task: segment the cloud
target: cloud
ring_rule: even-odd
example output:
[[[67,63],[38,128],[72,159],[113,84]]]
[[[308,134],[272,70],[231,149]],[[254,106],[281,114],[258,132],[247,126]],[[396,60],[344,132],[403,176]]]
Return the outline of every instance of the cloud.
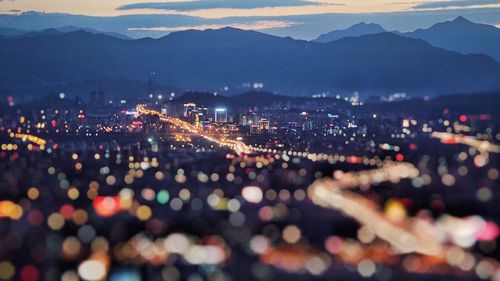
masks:
[[[254,0],[250,1],[246,0],[194,0],[190,1],[179,1],[156,3],[151,2],[147,3],[137,3],[125,5],[118,7],[117,10],[146,9],[166,10],[183,11],[201,10],[210,9],[226,8],[235,9],[251,9],[258,8],[283,7],[317,5],[327,4],[323,2],[312,0]],[[340,4],[333,4],[327,3],[330,5],[342,5]]]
[[[199,30],[214,29],[218,29],[230,26],[231,27],[246,30],[265,30],[279,28],[289,27],[294,24],[290,22],[280,21],[255,21],[257,22],[244,23],[222,24],[213,24],[199,25],[185,26],[169,27],[165,26],[157,27],[142,27],[128,28],[128,31],[150,31],[169,32],[187,30]]]
[[[487,5],[500,4],[500,0],[452,0],[448,1],[441,1],[423,2],[413,7],[415,9],[436,9],[454,7],[464,7],[482,5]]]
[[[111,16],[87,16],[71,14],[53,13],[27,12],[16,14],[0,14],[0,26],[4,27],[28,30],[37,30],[51,28],[59,28],[71,25],[85,28],[89,28],[107,32],[115,32],[124,34],[132,38],[150,37],[155,38],[165,35],[168,31],[163,32],[142,30],[129,30],[130,27],[139,28],[148,28],[167,27],[182,30],[205,25],[210,25],[214,28],[239,24],[246,24],[261,21],[274,21],[285,22],[291,26],[261,30],[266,33],[278,36],[289,36],[299,39],[312,39],[322,34],[337,29],[344,29],[361,21],[379,23],[388,30],[398,30],[403,32],[412,31],[419,28],[427,28],[438,22],[451,20],[461,15],[472,21],[495,25],[500,28],[500,22],[498,16],[500,12],[500,8],[462,8],[464,9],[410,10],[403,12],[379,13],[330,13],[302,14],[279,16],[262,16],[251,10],[244,10],[253,15],[242,17],[232,17],[204,18],[184,15],[166,14],[146,14],[142,12],[133,15]],[[307,10],[303,6],[295,8],[301,10]],[[404,0],[395,0],[400,2]]]

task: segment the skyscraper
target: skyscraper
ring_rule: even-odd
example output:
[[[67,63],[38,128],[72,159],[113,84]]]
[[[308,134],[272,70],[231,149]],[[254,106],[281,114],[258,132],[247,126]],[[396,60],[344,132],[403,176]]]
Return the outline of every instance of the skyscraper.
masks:
[[[220,123],[226,123],[227,121],[227,109],[225,108],[216,108],[215,111],[215,122]]]

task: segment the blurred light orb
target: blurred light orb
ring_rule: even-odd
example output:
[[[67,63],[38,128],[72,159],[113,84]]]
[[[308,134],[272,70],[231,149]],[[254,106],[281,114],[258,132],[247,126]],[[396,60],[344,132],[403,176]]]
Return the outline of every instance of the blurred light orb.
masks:
[[[78,269],[78,273],[81,278],[85,280],[91,281],[96,280],[100,280],[104,278],[106,274],[106,269],[105,265],[101,262],[96,260],[86,260],[79,265]]]
[[[371,260],[367,259],[365,259],[358,264],[358,271],[360,275],[366,278],[370,277],[374,274],[376,270],[376,266],[375,265]]]
[[[390,199],[386,202],[385,209],[385,213],[388,220],[395,223],[400,223],[404,221],[407,217],[407,213],[404,204],[400,201],[396,199]]]
[[[283,230],[283,234],[282,235],[284,240],[287,242],[292,244],[297,242],[300,240],[301,236],[301,231],[297,226],[293,225],[289,225]]]
[[[109,279],[109,281],[141,281],[141,277],[138,271],[133,269],[122,269],[112,273]]]
[[[263,194],[261,189],[257,186],[247,186],[243,188],[241,193],[243,198],[248,202],[257,204],[261,202],[263,197]]]
[[[15,268],[13,264],[11,262],[7,261],[3,261],[1,262],[0,263],[0,280],[11,280],[15,273]]]
[[[269,246],[270,246],[270,242],[268,238],[262,235],[256,235],[258,236],[254,236],[250,241],[250,247],[254,253],[261,254],[268,250]]]
[[[120,197],[118,196],[97,196],[93,201],[92,203],[95,211],[98,215],[104,217],[108,217],[112,216],[118,212],[122,210],[122,208],[120,202]]]
[[[184,253],[186,250],[190,245],[191,244],[189,240],[185,235],[178,233],[175,233],[171,234],[165,239],[164,244],[164,248],[168,251],[172,253]]]
[[[61,276],[61,281],[78,281],[80,280],[77,274],[73,271],[65,271]]]

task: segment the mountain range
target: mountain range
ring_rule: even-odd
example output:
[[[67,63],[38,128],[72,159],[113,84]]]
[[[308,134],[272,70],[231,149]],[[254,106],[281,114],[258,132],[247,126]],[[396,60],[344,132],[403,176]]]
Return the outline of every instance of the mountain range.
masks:
[[[419,29],[415,31],[402,34],[408,37],[422,39],[434,46],[456,51],[465,54],[476,54],[480,53],[488,55],[500,62],[500,29],[490,25],[475,23],[468,20],[463,17],[457,17],[456,20],[438,23],[427,29]]]
[[[35,36],[43,34],[50,34],[67,33],[81,30],[96,34],[103,34],[122,39],[130,39],[129,37],[120,33],[114,32],[106,32],[93,29],[89,28],[84,28],[73,26],[66,26],[59,28],[50,28],[37,31],[35,30],[26,30],[11,28],[0,28],[0,37],[18,37]]]
[[[500,62],[500,30],[494,26],[472,22],[463,17],[459,16],[455,20],[438,23],[426,29],[418,29],[414,31],[405,33],[394,31],[394,33],[406,37],[424,40],[434,46],[459,52],[465,54],[485,54],[490,56]],[[325,43],[330,42],[347,37],[358,37],[363,35],[380,33],[386,31],[382,26],[373,23],[369,24],[363,23],[358,23],[346,29],[333,31],[322,35],[311,41]]]
[[[20,88],[29,92],[26,85],[36,90],[51,85],[85,84],[85,81],[146,81],[151,73],[155,73],[157,82],[183,89],[240,92],[243,86],[254,83],[264,83],[264,88],[288,95],[309,95],[316,92],[351,93],[358,90],[362,95],[375,95],[399,92],[404,92],[414,95],[433,95],[490,91],[500,89],[500,63],[483,54],[466,55],[434,46],[422,40],[387,32],[344,38],[328,43],[311,42],[273,36],[253,31],[248,31],[231,28],[224,28],[215,30],[175,32],[159,39],[148,38],[133,40],[126,40],[105,34],[80,30],[69,32],[41,32],[27,36],[0,37],[0,94],[18,94]]]
[[[373,23],[367,23],[361,22],[350,27],[346,29],[341,30],[337,30],[321,35],[317,38],[311,41],[315,42],[324,43],[335,41],[342,38],[349,37],[358,37],[364,35],[374,34],[379,33],[386,32],[386,30],[380,25]]]

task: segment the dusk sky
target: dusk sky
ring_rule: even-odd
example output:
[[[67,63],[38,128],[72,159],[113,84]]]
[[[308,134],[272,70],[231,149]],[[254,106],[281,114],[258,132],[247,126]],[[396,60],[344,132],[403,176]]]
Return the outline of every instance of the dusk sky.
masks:
[[[139,20],[127,27],[110,25],[100,28],[112,31],[140,32],[135,36],[147,35],[151,37],[151,32],[167,33],[175,30],[216,28],[229,25],[238,28],[260,30],[279,35],[288,35],[300,38],[307,38],[327,30],[346,27],[358,21],[376,21],[388,29],[408,30],[428,26],[440,20],[450,19],[459,15],[464,15],[475,21],[500,26],[500,16],[499,18],[500,0],[429,0],[425,1],[405,0],[273,0],[170,0],[150,0],[146,1],[126,0],[0,0],[0,13],[17,15],[29,11],[100,17],[132,16],[163,15],[163,20],[148,24],[144,24]],[[1,27],[26,28],[31,27],[21,25],[0,19]],[[70,20],[63,23],[78,26],[78,21],[73,24]],[[406,21],[401,21],[400,15],[408,16]],[[100,27],[89,23],[87,27],[99,28]],[[64,24],[60,21],[55,21],[59,24]],[[398,21],[398,25],[391,24]]]

